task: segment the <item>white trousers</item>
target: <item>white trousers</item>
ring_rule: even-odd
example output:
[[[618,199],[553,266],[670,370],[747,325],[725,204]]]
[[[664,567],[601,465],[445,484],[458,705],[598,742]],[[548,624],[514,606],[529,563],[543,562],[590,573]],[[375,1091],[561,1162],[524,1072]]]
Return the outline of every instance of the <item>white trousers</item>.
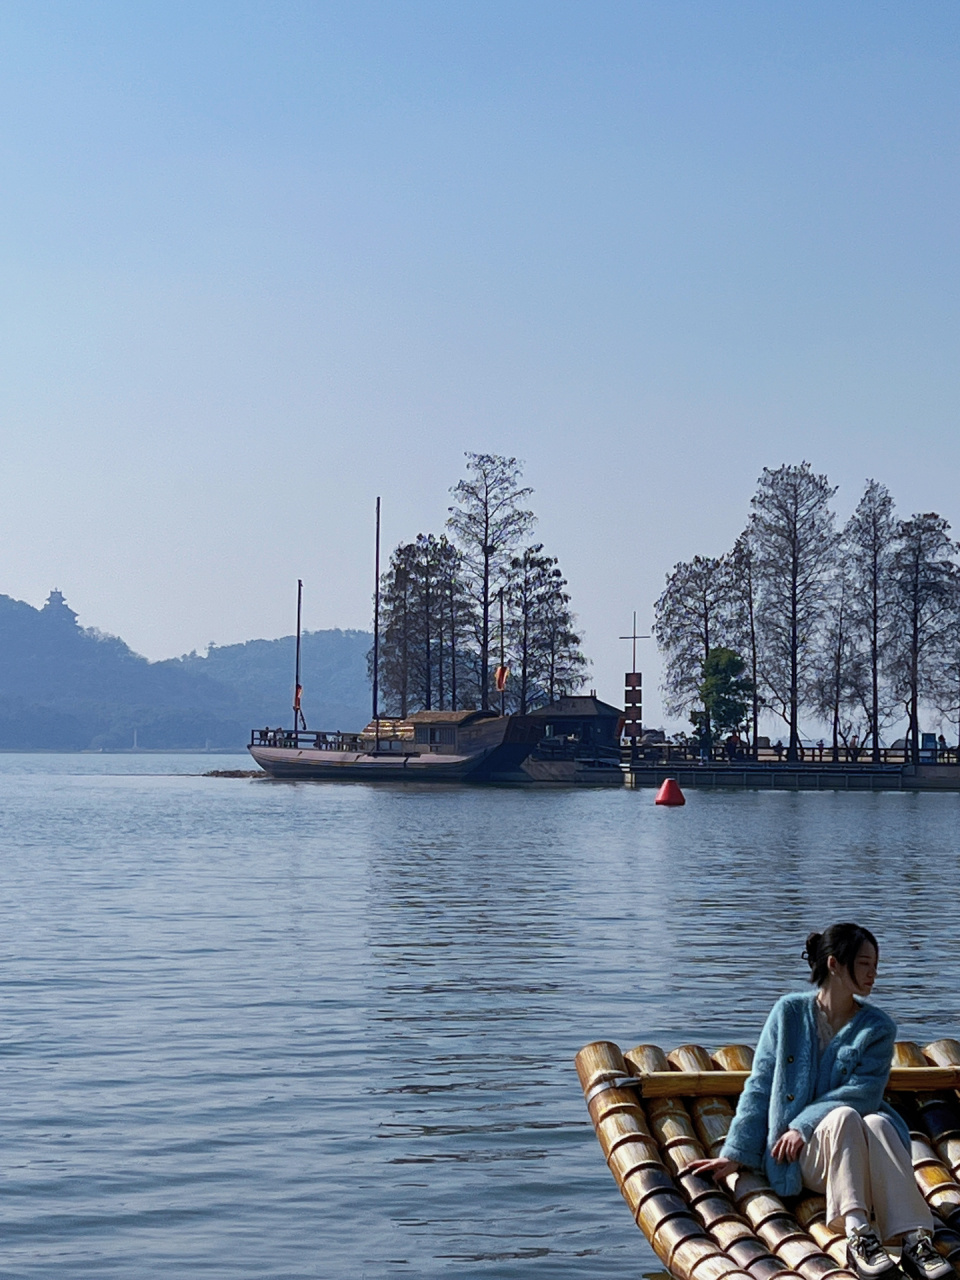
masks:
[[[900,1236],[921,1227],[933,1230],[932,1214],[916,1184],[910,1155],[893,1125],[885,1116],[875,1113],[862,1117],[852,1107],[840,1106],[830,1111],[817,1127],[801,1151],[799,1162],[805,1187],[826,1195],[826,1222],[834,1229],[844,1231],[844,1215],[857,1210],[875,1218],[878,1235],[883,1243],[895,1243]]]

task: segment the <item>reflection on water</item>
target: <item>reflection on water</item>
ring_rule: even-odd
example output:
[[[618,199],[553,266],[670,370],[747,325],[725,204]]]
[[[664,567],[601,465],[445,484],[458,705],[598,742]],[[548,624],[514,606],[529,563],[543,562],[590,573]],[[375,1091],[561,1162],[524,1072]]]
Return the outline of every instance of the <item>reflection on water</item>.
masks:
[[[184,756],[150,773],[77,766],[77,758],[0,758],[0,821],[5,1171],[0,1272],[6,1276],[451,1276],[632,1278],[658,1269],[605,1168],[572,1071],[575,1050],[592,1038],[658,1043],[752,1041],[773,998],[804,980],[800,951],[808,929],[845,916],[866,922],[882,941],[877,1000],[900,1020],[902,1035],[925,1040],[960,1030],[953,960],[959,939],[952,903],[960,795],[691,792],[684,810],[655,809],[651,791],[540,792],[262,783],[176,775],[237,762]]]

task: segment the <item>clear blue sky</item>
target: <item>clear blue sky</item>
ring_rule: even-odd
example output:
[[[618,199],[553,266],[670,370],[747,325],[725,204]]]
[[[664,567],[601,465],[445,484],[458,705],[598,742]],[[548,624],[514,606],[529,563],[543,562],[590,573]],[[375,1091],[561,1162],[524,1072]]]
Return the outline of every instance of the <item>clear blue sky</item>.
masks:
[[[0,145],[0,410],[4,450],[0,591],[38,603],[58,585],[85,623],[118,633],[151,658],[291,629],[295,578],[305,579],[307,626],[369,626],[373,497],[383,494],[386,544],[441,526],[465,448],[525,458],[543,539],[568,574],[601,695],[618,700],[629,647],[616,641],[636,607],[642,624],[673,562],[727,548],[743,523],[759,469],[805,458],[841,486],[837,505],[845,515],[869,475],[889,484],[903,513],[936,509],[958,525],[958,184],[960,8],[956,3],[600,2],[181,3],[5,2],[0,9],[3,67]]]

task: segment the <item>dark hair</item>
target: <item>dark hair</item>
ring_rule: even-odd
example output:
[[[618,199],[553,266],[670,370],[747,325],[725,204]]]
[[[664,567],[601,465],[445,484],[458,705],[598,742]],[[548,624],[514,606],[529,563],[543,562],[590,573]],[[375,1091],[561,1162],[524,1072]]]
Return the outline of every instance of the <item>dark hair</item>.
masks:
[[[832,956],[853,975],[853,966],[857,955],[864,944],[870,943],[879,955],[879,948],[875,937],[869,929],[851,922],[842,922],[831,925],[822,933],[813,932],[808,936],[803,954],[811,969],[810,982],[821,987],[828,978],[828,959]]]

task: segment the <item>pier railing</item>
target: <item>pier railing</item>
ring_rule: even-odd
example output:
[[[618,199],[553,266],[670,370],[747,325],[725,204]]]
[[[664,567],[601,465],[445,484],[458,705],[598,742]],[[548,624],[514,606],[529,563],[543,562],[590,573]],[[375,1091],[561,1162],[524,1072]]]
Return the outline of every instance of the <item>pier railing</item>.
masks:
[[[899,766],[912,763],[910,751],[902,747],[881,748],[877,761],[871,747],[840,747],[835,754],[831,746],[803,745],[796,760],[788,760],[787,748],[760,747],[715,745],[708,753],[696,745],[665,742],[646,746],[624,743],[622,758],[625,763],[633,761],[651,764],[685,763],[694,764],[764,764],[814,765],[819,768],[834,765],[845,767],[877,764]],[[919,764],[960,765],[960,752],[955,748],[926,748],[919,751]]]

